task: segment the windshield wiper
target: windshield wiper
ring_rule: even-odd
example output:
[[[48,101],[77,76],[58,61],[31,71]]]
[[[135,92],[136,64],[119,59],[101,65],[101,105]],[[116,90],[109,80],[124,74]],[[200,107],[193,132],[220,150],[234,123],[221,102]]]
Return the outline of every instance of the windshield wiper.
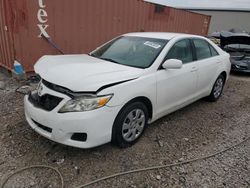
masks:
[[[120,63],[110,58],[106,58],[100,57],[100,59],[108,61],[115,63],[120,64]]]

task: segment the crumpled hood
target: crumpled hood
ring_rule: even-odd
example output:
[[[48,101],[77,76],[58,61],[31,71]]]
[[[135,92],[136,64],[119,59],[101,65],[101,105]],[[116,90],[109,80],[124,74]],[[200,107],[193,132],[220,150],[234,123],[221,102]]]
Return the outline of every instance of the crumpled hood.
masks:
[[[40,75],[43,79],[54,84],[65,87],[75,92],[94,92],[103,86],[115,83],[133,79],[138,78],[145,70],[117,64],[111,62],[92,57],[88,55],[60,55],[58,56],[44,56],[35,64],[34,68],[36,73]]]

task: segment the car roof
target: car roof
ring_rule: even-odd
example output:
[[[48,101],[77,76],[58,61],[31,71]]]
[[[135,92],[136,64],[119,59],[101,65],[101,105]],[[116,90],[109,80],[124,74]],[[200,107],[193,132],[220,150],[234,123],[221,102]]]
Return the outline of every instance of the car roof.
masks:
[[[161,39],[170,40],[177,37],[202,37],[197,35],[193,35],[182,33],[178,33],[162,32],[136,32],[134,33],[129,33],[122,35],[125,36],[132,36],[141,37],[152,38]]]

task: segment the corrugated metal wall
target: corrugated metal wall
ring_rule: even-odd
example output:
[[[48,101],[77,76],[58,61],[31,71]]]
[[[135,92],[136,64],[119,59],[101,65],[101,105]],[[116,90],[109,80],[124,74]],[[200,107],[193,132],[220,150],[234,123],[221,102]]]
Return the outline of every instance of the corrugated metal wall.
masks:
[[[14,60],[14,50],[12,38],[12,33],[11,28],[8,27],[9,24],[12,19],[11,17],[12,15],[10,11],[11,8],[8,3],[7,4],[4,0],[0,0],[0,66],[4,67],[8,69],[13,66],[11,65]]]
[[[129,32],[146,31],[169,31],[190,33],[203,35],[207,34],[210,18],[211,17],[166,7],[161,13],[155,13],[155,5],[143,2],[142,0],[72,0],[0,0],[1,1],[8,1],[11,7],[13,18],[12,26],[15,50],[15,58],[24,65],[25,71],[32,71],[34,63],[42,56],[46,54],[57,54],[58,52],[43,39],[38,37],[40,33],[39,25],[44,28],[44,32],[48,34],[55,43],[66,53],[85,53],[89,52],[104,42],[118,35]],[[42,16],[37,16],[39,11]],[[7,66],[10,68],[9,63]]]

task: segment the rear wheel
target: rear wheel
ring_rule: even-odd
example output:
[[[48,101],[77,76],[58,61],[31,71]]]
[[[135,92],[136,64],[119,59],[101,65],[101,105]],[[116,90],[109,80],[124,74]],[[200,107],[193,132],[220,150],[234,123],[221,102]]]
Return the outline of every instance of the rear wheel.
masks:
[[[220,75],[215,82],[212,90],[210,94],[207,98],[209,101],[213,102],[217,101],[220,97],[223,91],[224,86],[225,82],[225,77],[222,75]]]
[[[135,102],[124,107],[118,115],[116,119],[113,127],[112,140],[113,143],[122,148],[125,148],[131,146],[137,142],[142,135],[147,125],[148,119],[148,111],[146,107],[143,103],[139,102]]]

